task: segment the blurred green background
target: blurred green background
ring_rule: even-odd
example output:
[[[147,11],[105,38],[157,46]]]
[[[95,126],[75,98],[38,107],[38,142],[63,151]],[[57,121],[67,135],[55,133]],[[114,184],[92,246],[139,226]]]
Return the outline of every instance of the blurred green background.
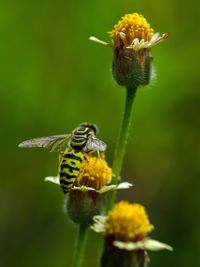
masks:
[[[0,90],[1,136],[0,140],[1,154],[0,207],[0,266],[41,267],[70,266],[76,231],[76,226],[69,222],[63,212],[63,195],[59,188],[52,184],[43,182],[44,176],[57,174],[57,155],[39,149],[28,150],[18,149],[17,144],[23,140],[35,137],[69,132],[83,121],[95,122],[100,127],[100,137],[108,144],[107,159],[111,163],[112,157],[123,109],[125,91],[113,82],[111,75],[112,50],[88,41],[90,35],[109,41],[107,33],[124,13],[141,12],[151,24],[155,31],[168,32],[170,36],[168,40],[152,50],[157,71],[157,77],[149,87],[139,90],[136,97],[132,127],[123,168],[123,178],[134,183],[134,189],[120,192],[119,199],[124,198],[144,204],[155,227],[152,237],[172,245],[175,252],[151,253],[151,266],[182,266],[200,266],[200,190],[199,167],[200,155],[199,121],[200,109],[199,72],[199,60],[200,30],[198,26],[199,1],[168,0],[136,1],[131,0],[121,1],[100,1],[28,0],[2,0],[0,4]],[[83,267],[97,266],[97,259],[99,255],[101,236],[90,232],[85,261]]]

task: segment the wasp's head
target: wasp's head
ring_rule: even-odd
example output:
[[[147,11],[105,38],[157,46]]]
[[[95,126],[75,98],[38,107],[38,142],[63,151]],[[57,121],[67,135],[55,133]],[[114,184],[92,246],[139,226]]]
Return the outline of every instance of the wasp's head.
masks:
[[[85,122],[86,123],[82,123],[81,122],[80,127],[90,128],[89,129],[93,131],[95,135],[98,134],[99,131],[97,126],[94,124],[89,123]]]

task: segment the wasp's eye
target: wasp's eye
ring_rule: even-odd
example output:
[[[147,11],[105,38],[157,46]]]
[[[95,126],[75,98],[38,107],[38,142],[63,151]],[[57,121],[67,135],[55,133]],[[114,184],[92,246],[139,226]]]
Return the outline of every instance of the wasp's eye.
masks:
[[[98,134],[99,131],[97,126],[95,124],[91,124],[86,122],[87,123],[82,123],[81,122],[80,127],[85,127],[90,129],[96,134],[94,135]]]
[[[98,134],[99,131],[97,126],[94,124],[90,124],[88,127],[92,130],[94,131],[95,135]]]

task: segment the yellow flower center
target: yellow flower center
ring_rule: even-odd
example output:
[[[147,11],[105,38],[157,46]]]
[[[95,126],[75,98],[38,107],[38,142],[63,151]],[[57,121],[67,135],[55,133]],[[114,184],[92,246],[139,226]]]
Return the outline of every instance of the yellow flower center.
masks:
[[[113,236],[115,240],[126,241],[136,241],[144,239],[148,232],[150,232],[154,227],[150,224],[147,213],[146,213],[145,209],[142,205],[138,204],[131,204],[126,201],[122,201],[118,203],[117,203],[114,207],[108,214],[106,221],[105,228],[105,232],[106,236]]]
[[[91,187],[97,190],[101,189],[104,186],[110,182],[112,174],[112,170],[108,165],[106,161],[101,157],[96,157],[89,155],[87,157],[87,161],[86,163],[75,182],[75,186],[82,186]]]
[[[128,14],[121,18],[121,19],[114,27],[114,28],[110,33],[114,40],[115,41],[117,41],[121,33],[125,34],[126,44],[126,45],[130,45],[135,38],[137,38],[140,40],[144,39],[144,41],[149,41],[152,37],[154,32],[150,25],[143,16],[137,13],[132,13],[134,14]]]

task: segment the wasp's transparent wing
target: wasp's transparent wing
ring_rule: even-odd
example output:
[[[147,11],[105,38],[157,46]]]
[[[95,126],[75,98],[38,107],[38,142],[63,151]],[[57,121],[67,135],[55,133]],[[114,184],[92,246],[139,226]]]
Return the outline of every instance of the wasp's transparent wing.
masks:
[[[36,138],[24,141],[18,145],[19,147],[28,148],[40,147],[48,149],[51,152],[58,152],[62,151],[66,148],[68,140],[71,136],[70,134],[65,134],[63,135],[57,135],[45,137]]]
[[[92,136],[89,136],[87,143],[84,149],[84,151],[87,151],[85,152],[93,150],[96,151],[105,151],[107,147],[107,145],[102,141],[95,137],[96,136],[90,135]]]

